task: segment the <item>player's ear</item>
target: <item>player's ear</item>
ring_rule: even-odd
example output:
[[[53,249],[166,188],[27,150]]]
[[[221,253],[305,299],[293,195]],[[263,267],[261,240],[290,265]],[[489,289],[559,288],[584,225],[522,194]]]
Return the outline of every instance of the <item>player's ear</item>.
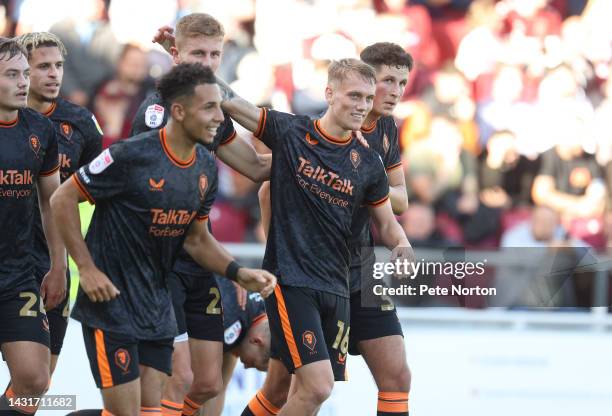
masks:
[[[172,118],[178,121],[183,121],[183,120],[185,116],[185,107],[179,102],[173,102],[171,106],[170,111]]]
[[[326,87],[325,92],[325,98],[329,106],[330,105],[332,104],[333,96],[333,89],[331,85],[329,83]]]
[[[263,344],[263,340],[261,336],[258,335],[251,337],[249,340],[250,343],[255,345],[259,346]]]
[[[179,55],[178,50],[175,46],[171,46],[170,48],[170,52],[172,56],[173,62],[178,65],[180,63],[179,60]]]

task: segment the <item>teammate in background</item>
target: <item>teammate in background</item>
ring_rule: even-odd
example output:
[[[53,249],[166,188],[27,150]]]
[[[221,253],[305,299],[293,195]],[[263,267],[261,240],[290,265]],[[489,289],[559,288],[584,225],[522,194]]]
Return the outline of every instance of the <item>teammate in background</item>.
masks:
[[[362,354],[373,376],[378,388],[378,415],[408,415],[408,394],[410,387],[410,372],[407,365],[402,331],[394,305],[385,305],[384,309],[361,306],[361,277],[372,270],[372,264],[375,260],[373,250],[374,243],[370,228],[369,214],[367,208],[360,208],[356,213],[352,224],[350,285],[351,293],[351,332],[349,336],[349,353],[353,355]],[[393,111],[403,94],[409,72],[413,66],[413,58],[399,46],[391,43],[376,43],[365,48],[360,55],[361,60],[375,68],[377,82],[373,106],[360,129],[371,148],[381,156],[388,176],[390,190],[389,195],[395,215],[401,215],[408,206],[404,175],[401,162],[397,127],[392,116]],[[287,395],[290,380],[285,377],[265,383],[262,392],[266,397],[282,397]],[[264,230],[268,230],[271,215],[270,208],[269,182],[265,182],[260,189],[259,196]]]
[[[344,380],[350,333],[348,276],[349,272],[351,227],[353,215],[361,205],[367,205],[371,216],[378,227],[384,244],[393,249],[393,257],[413,257],[410,245],[394,216],[388,196],[389,190],[386,173],[380,156],[371,149],[366,149],[355,141],[350,131],[359,130],[372,107],[377,77],[373,68],[358,60],[347,59],[331,63],[325,93],[329,108],[323,117],[317,120],[258,108],[236,96],[227,86],[223,86],[225,100],[222,107],[236,120],[272,149],[273,165],[271,184],[271,222],[263,267],[279,277],[279,284],[266,303],[272,338],[270,369],[281,365],[294,374],[295,391],[280,411],[259,392],[254,412],[250,405],[243,414],[313,415],[330,394],[335,380]]]
[[[49,326],[45,310],[54,308],[66,297],[66,253],[57,228],[51,217],[49,198],[60,183],[57,140],[56,134],[50,121],[36,111],[26,108],[28,94],[30,70],[27,59],[27,52],[13,39],[0,38],[0,128],[2,135],[0,158],[0,223],[3,227],[0,242],[0,346],[3,358],[7,363],[11,377],[10,385],[0,399],[0,414],[5,415],[33,414],[38,408],[30,403],[19,403],[15,399],[41,396],[48,389],[50,360],[49,347]],[[41,284],[37,282],[31,250],[36,194],[37,192],[44,231],[49,246],[50,267]]]
[[[117,416],[161,413],[160,405],[163,385],[171,370],[171,359],[176,326],[170,295],[167,288],[167,278],[181,246],[202,266],[238,282],[248,289],[261,292],[264,297],[272,292],[276,279],[268,272],[240,267],[211,235],[206,224],[217,186],[216,166],[210,153],[197,143],[211,143],[223,119],[219,91],[212,71],[198,64],[184,64],[175,67],[159,81],[158,91],[170,105],[170,120],[164,129],[144,133],[113,145],[75,173],[52,197],[53,217],[63,224],[62,236],[80,271],[80,287],[72,317],[82,322],[85,345],[96,384],[102,391],[105,411]],[[85,200],[97,204],[87,236],[87,245],[81,235],[77,202]]]
[[[245,368],[255,368],[262,372],[267,370],[270,353],[270,331],[263,298],[258,293],[249,293],[246,301],[246,305],[244,309],[238,304],[235,285],[225,279],[218,278],[217,282],[221,292],[224,322],[223,365],[223,389],[221,393],[206,403],[202,408],[202,414],[208,416],[221,416],[224,404],[226,390],[238,360],[242,361]]]
[[[187,255],[180,255],[169,279],[171,292],[175,299],[174,304],[183,308],[176,311],[180,335],[188,332],[189,342],[176,342],[173,360],[173,374],[165,388],[163,404],[164,416],[193,415],[207,401],[222,391],[223,319],[220,308],[208,307],[219,300],[219,291],[211,272],[203,269]],[[180,19],[176,28],[176,38],[170,36],[170,52],[176,64],[198,62],[216,71],[221,63],[224,32],[222,25],[210,15],[195,12]],[[258,182],[270,177],[271,156],[258,154],[250,143],[237,135],[229,116],[224,113],[224,119],[212,142],[206,145],[209,151],[217,156],[225,163],[250,179]],[[137,133],[163,127],[168,120],[169,104],[158,94],[153,94],[142,103],[133,122],[133,132]],[[160,29],[156,39],[162,41],[164,31],[172,31],[166,27]]]
[[[52,121],[57,134],[60,164],[60,178],[62,182],[82,166],[90,162],[102,151],[102,133],[93,114],[86,109],[58,97],[62,82],[64,61],[66,50],[62,42],[56,35],[46,32],[35,32],[22,35],[16,39],[27,52],[30,69],[30,85],[28,95],[28,107],[41,113]],[[67,295],[59,305],[47,312],[50,332],[51,374],[53,374],[63,343],[68,323],[69,309],[70,275],[66,274]],[[36,212],[34,224],[34,248],[35,276],[40,284],[49,267],[50,261],[39,213]]]

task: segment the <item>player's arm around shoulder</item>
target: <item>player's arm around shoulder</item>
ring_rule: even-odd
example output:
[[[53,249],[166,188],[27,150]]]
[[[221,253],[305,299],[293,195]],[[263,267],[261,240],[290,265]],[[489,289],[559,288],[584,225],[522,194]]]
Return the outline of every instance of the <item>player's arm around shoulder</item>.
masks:
[[[259,292],[264,297],[268,297],[272,292],[276,284],[276,277],[264,270],[241,267],[220,243],[210,233],[206,223],[208,219],[193,221],[189,228],[183,247],[194,260],[203,267],[214,273],[225,277],[236,282],[249,291]]]
[[[88,199],[78,184],[75,175],[63,183],[54,193],[51,198],[51,207],[54,223],[63,225],[59,229],[63,242],[77,265],[80,279],[80,286],[92,302],[101,302],[108,301],[119,295],[119,291],[112,283],[108,277],[96,267],[81,233],[81,228],[78,204]]]
[[[217,77],[217,83],[221,91],[223,101],[221,106],[223,110],[230,114],[233,119],[249,131],[256,134],[259,129],[260,131],[260,123],[264,115],[264,110],[256,106],[248,101],[237,95],[231,87],[221,79]]]
[[[217,151],[217,156],[226,164],[253,181],[259,183],[270,179],[270,175],[272,158],[270,154],[264,154],[258,153],[252,144],[242,137],[239,136],[227,144],[222,144]]]

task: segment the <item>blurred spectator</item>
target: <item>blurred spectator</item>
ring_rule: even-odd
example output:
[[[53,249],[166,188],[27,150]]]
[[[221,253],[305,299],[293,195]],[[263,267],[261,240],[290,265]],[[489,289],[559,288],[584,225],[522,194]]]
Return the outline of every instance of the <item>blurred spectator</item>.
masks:
[[[499,215],[493,210],[480,204],[478,195],[477,164],[474,156],[462,148],[462,136],[456,123],[445,117],[437,116],[432,120],[430,136],[412,145],[408,153],[407,174],[407,186],[411,200],[434,206],[437,211],[445,213],[460,224],[465,241],[473,244],[493,236],[497,230]]]
[[[60,38],[68,51],[64,65],[64,79],[61,91],[62,96],[75,104],[86,106],[90,103],[96,88],[103,80],[112,76],[121,48],[115,37],[110,25],[106,19],[107,7],[104,0],[80,0],[78,5],[83,15],[82,19],[69,18],[61,21],[51,27],[50,31]]]
[[[429,206],[419,203],[411,203],[401,218],[401,223],[408,239],[413,247],[449,247],[457,244],[459,242],[454,242],[447,239],[441,234],[437,228],[434,210]]]
[[[494,133],[487,143],[486,150],[481,157],[480,183],[482,190],[480,196],[482,202],[487,206],[493,208],[510,208],[519,206],[532,205],[531,191],[534,180],[539,171],[540,159],[531,159],[518,153],[515,136],[511,131],[503,130]]]
[[[501,247],[547,247],[551,245],[555,242],[560,242],[566,239],[566,233],[560,222],[559,214],[554,210],[545,206],[539,206],[534,208],[530,219],[516,225],[503,233],[500,244]]]
[[[448,65],[434,74],[433,83],[413,105],[414,109],[409,122],[403,124],[401,134],[402,147],[407,148],[416,140],[429,132],[432,117],[439,116],[450,117],[457,121],[457,125],[461,134],[461,142],[463,147],[474,154],[478,154],[478,134],[477,127],[474,121],[475,107],[470,95],[469,86],[461,73],[453,65]]]
[[[582,146],[583,133],[579,127],[582,123],[576,116],[565,115],[564,119],[557,122],[561,127],[556,130],[558,133],[556,146],[543,154],[540,171],[535,180],[532,193],[535,204],[547,206],[558,211],[561,215],[563,224],[570,233],[583,239],[596,247],[602,243],[590,239],[603,234],[601,219],[604,209],[606,189],[601,170],[593,155],[585,153]]]
[[[103,143],[104,149],[119,139],[127,138],[131,129],[131,122],[140,104],[145,97],[147,92],[146,86],[147,72],[147,56],[139,47],[132,45],[126,45],[121,54],[114,77],[102,83],[94,95],[92,108],[104,132]]]

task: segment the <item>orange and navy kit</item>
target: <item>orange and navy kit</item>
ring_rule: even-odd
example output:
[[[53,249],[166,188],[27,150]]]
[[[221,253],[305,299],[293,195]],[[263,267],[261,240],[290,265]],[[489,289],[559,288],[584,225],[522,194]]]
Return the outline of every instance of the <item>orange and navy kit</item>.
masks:
[[[350,286],[351,298],[350,302],[351,332],[349,338],[349,354],[359,355],[357,344],[361,341],[395,335],[404,335],[394,306],[388,302],[378,307],[363,307],[362,295],[366,290],[370,290],[373,283],[372,273],[375,260],[374,251],[374,239],[371,231],[369,211],[364,207],[359,207],[355,214],[352,226],[352,236],[350,240],[351,263],[350,272]],[[397,169],[402,169],[401,157],[398,139],[398,129],[392,116],[378,118],[372,125],[362,127],[361,132],[371,148],[379,154],[388,173]],[[362,283],[366,284],[362,292]]]
[[[248,292],[245,309],[241,308],[237,301],[235,284],[229,280],[221,277],[215,276],[220,290],[223,309],[224,331],[224,352],[232,351],[242,342],[251,327],[267,319],[264,300],[259,293]]]
[[[99,155],[89,164],[80,168],[70,179],[86,199],[96,206],[86,238],[86,242],[96,266],[108,276],[120,292],[118,297],[108,302],[92,303],[80,287],[72,316],[82,323],[86,347],[92,371],[99,387],[104,388],[134,380],[139,376],[138,363],[146,365],[170,374],[173,337],[177,336],[177,328],[167,281],[167,277],[185,240],[190,225],[197,220],[206,221],[215,196],[217,185],[217,173],[214,159],[203,146],[196,146],[193,155],[187,160],[182,160],[173,154],[166,141],[166,129],[147,132],[114,144]]]
[[[256,135],[272,150],[271,198],[272,214],[263,267],[277,276],[279,284],[272,295],[265,301],[272,334],[272,357],[280,359],[291,372],[302,365],[321,360],[330,360],[337,380],[343,380],[350,328],[349,309],[349,285],[348,278],[350,262],[349,240],[352,234],[351,224],[354,213],[362,205],[376,206],[387,202],[389,190],[386,173],[379,155],[351,138],[342,139],[333,137],[324,131],[319,120],[312,120],[305,116],[296,116],[271,110],[262,110]]]
[[[211,272],[203,268],[192,259],[185,251],[181,249],[174,267],[168,276],[169,287],[172,295],[179,334],[188,333],[190,338],[212,341],[223,342],[223,315],[217,312],[218,308],[206,308],[212,303],[216,302],[216,295],[219,291],[218,285]],[[156,92],[147,97],[141,104],[132,123],[132,134],[138,134],[158,128],[162,128],[167,122],[170,108],[161,98],[160,94]],[[203,146],[214,156],[219,147],[229,143],[236,137],[236,132],[229,116],[224,111],[224,120],[218,128],[212,143]],[[208,230],[212,230],[210,221]]]
[[[59,158],[60,162],[60,177],[62,182],[69,177],[80,167],[92,161],[102,151],[102,133],[93,114],[83,107],[71,103],[58,97],[47,112],[43,114],[51,120],[57,134]],[[51,353],[56,355],[60,353],[68,324],[69,306],[69,294],[65,299],[52,310],[47,312],[50,330],[50,341]],[[34,243],[33,256],[35,264],[35,277],[40,285],[50,266],[50,260],[46,241],[43,231],[40,215],[37,208],[35,212],[34,225]],[[67,293],[70,294],[70,276],[67,270]]]
[[[0,241],[0,343],[19,341],[33,341],[49,346],[49,327],[43,304],[40,298],[40,284],[36,282],[32,248],[32,237],[37,196],[36,183],[39,177],[52,175],[59,170],[58,147],[56,134],[50,121],[32,109],[20,109],[15,120],[0,124],[2,139],[0,143],[0,221],[3,237]]]

